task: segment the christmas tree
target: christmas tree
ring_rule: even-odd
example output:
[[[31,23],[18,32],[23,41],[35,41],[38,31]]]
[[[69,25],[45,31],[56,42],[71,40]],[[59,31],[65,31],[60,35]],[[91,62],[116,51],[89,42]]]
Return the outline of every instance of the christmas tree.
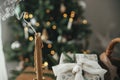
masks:
[[[43,56],[43,64],[48,65],[49,68],[54,65],[58,63],[60,54],[63,52],[65,53],[69,52],[74,53],[79,53],[87,50],[89,45],[89,37],[91,33],[91,31],[89,27],[90,26],[87,20],[84,16],[83,13],[85,10],[86,5],[84,1],[85,0],[28,0],[30,1],[25,0],[23,1],[21,1],[17,6],[15,10],[16,16],[10,18],[9,22],[8,23],[9,27],[11,27],[12,33],[14,38],[8,47],[6,51],[7,51],[10,60],[18,60],[20,63],[20,67],[19,65],[18,70],[20,70],[24,68],[26,66],[33,66],[34,62],[33,56],[34,50],[34,32],[29,26],[23,19],[23,18],[31,25],[32,25],[36,32],[41,32],[41,38],[43,42],[43,46],[44,45],[42,50]],[[22,12],[26,12],[24,16],[19,20],[15,17],[22,14]]]

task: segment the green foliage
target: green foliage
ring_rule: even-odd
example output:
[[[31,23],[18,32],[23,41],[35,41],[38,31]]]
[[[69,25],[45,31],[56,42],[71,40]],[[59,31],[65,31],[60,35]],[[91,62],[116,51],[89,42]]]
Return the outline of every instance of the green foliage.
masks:
[[[66,53],[62,53],[65,55],[66,59],[63,61],[66,63],[75,63],[76,62],[75,59],[75,54],[72,56],[74,56],[73,59],[67,54]]]
[[[11,80],[16,80],[16,77],[21,73],[23,72],[21,71],[12,70],[11,73],[14,75],[8,79]]]
[[[43,62],[47,61],[49,65],[50,70],[52,66],[57,64],[59,60],[55,61],[57,60],[53,59],[53,55],[51,54],[51,50],[54,50],[56,55],[57,53],[59,57],[63,51],[64,52],[66,53],[69,52],[69,51],[73,53],[76,52],[82,52],[82,50],[87,50],[89,45],[89,37],[91,33],[90,25],[86,19],[83,15],[84,10],[83,10],[82,6],[79,6],[77,0],[29,0],[25,0],[21,2],[20,3],[17,7],[18,11],[18,13],[16,14],[20,15],[23,11],[28,12],[28,19],[27,17],[26,19],[27,21],[32,24],[32,25],[35,29],[37,32],[41,32],[43,35],[43,29],[45,29],[47,30],[48,38],[47,40],[43,41],[44,46],[42,50],[43,56]],[[28,59],[29,60],[26,64],[28,65],[26,66],[33,66],[34,62],[33,56],[34,50],[34,33],[30,28],[28,29],[29,35],[29,36],[33,37],[33,41],[30,41],[28,37],[28,39],[25,39],[24,32],[24,27],[28,26],[29,25],[25,25],[23,19],[19,20],[17,20],[16,16],[10,18],[8,24],[10,28],[11,26],[12,33],[14,38],[12,40],[9,44],[4,46],[4,48],[7,54],[8,54],[8,58],[12,60],[21,60],[18,58],[22,55],[24,59]],[[19,41],[21,45],[21,47],[16,49],[11,49],[11,44],[15,41]],[[75,62],[70,57],[65,54],[66,56],[66,61]],[[66,9],[63,13],[61,10],[61,6],[62,4],[64,5],[64,9]],[[34,18],[37,21],[33,24],[31,23],[31,19],[33,19]],[[68,29],[68,24],[71,23],[71,29]],[[33,14],[33,18],[29,18],[29,14]],[[50,48],[48,48],[49,43],[50,44],[53,46]],[[66,14],[66,17],[62,16]],[[70,21],[71,18],[74,21]],[[36,23],[39,23],[39,25],[36,25]],[[8,48],[6,50],[6,46],[10,48]],[[53,29],[53,26],[57,26],[55,27]],[[57,38],[62,37],[59,39]],[[70,16],[73,15],[75,16]],[[16,11],[17,13],[17,10]]]

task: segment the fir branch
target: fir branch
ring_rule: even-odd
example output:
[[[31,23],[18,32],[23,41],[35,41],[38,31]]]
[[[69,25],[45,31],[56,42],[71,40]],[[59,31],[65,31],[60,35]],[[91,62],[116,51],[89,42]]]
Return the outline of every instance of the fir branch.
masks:
[[[48,54],[48,58],[52,61],[54,65],[57,65],[58,64],[58,60],[57,62],[50,54]]]
[[[75,63],[75,55],[73,55],[73,60],[68,54],[64,53],[63,54],[65,55],[66,59],[65,58],[64,62]]]

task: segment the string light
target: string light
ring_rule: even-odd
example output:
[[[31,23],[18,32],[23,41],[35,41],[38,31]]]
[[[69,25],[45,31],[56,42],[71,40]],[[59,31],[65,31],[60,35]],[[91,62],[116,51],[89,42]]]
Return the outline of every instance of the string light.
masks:
[[[30,41],[33,41],[33,37],[31,35],[29,38]]]
[[[89,22],[86,20],[81,21],[84,23],[82,24],[87,24]]]
[[[52,28],[54,30],[56,30],[57,26],[56,28],[56,25],[53,25]]]
[[[47,8],[46,13],[50,13],[50,10],[48,9]]]
[[[48,48],[52,48],[52,44],[48,44]]]
[[[67,18],[67,14],[65,12],[63,15],[64,18]]]
[[[75,11],[71,11],[71,13],[70,17],[73,18],[75,17]]]
[[[41,23],[37,22],[34,24],[38,27],[41,25],[39,24]]]
[[[75,14],[75,11],[71,11],[71,14]]]
[[[55,51],[53,50],[51,50],[51,54],[54,55],[55,53]]]
[[[46,60],[43,65],[45,66],[43,67],[47,67],[48,66],[48,62]]]
[[[48,26],[50,26],[51,22],[50,24],[50,21],[47,21],[46,24]]]
[[[28,12],[25,12],[25,15],[23,17],[26,19],[30,18],[29,17]]]
[[[29,18],[33,18],[33,14],[29,14]]]
[[[83,50],[84,55],[85,54],[89,54],[90,52],[90,50]]]
[[[73,18],[69,18],[69,22],[73,22]]]
[[[24,30],[27,31],[28,31],[28,27],[25,27]]]
[[[42,80],[46,80],[46,79],[43,75]]]

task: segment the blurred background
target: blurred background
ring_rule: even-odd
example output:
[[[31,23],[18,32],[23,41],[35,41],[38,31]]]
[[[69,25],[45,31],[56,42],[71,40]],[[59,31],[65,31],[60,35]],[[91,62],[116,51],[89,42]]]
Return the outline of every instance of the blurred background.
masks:
[[[82,7],[82,9],[83,10],[79,9],[84,12],[80,12],[80,15],[79,14],[79,10],[77,14],[79,16],[83,16],[85,17],[79,17],[83,20],[87,20],[88,24],[88,25],[85,26],[90,26],[90,32],[86,33],[88,36],[90,33],[89,40],[89,46],[85,49],[82,50],[86,50],[95,51],[99,54],[104,51],[109,43],[113,38],[120,37],[120,14],[120,0],[76,0],[74,1],[78,1]],[[15,28],[9,27],[13,24],[10,25],[10,20],[8,19],[2,22],[2,38],[4,47],[5,51],[6,49],[5,48],[10,48],[12,47],[6,45],[10,43],[10,45],[14,44],[21,45],[21,43],[17,42],[17,43],[15,42],[20,40],[19,39],[15,40],[16,39],[13,32]],[[7,57],[10,56],[6,54],[10,52],[8,52],[6,51],[5,54],[6,61],[8,72],[9,77],[11,76],[10,71],[16,68],[16,67],[21,63],[14,60],[11,62],[7,61]],[[19,22],[15,22],[17,23],[13,25],[17,25],[19,28]],[[5,0],[0,0],[0,4],[2,4],[4,1]],[[43,28],[40,30],[42,34],[43,32],[44,34]],[[70,40],[67,36],[67,41],[72,40],[70,37]],[[55,36],[59,36],[60,37],[60,33],[58,30],[59,34]],[[24,6],[23,6],[25,3],[20,7],[24,8]],[[71,8],[72,5],[70,6],[71,5],[67,6]],[[69,4],[69,1],[68,3],[66,2],[65,4]],[[63,9],[65,8],[63,4]],[[27,9],[26,7],[25,9],[21,9],[23,10]],[[61,33],[61,34],[62,35],[65,32]],[[64,4],[64,1],[65,0],[60,0],[63,1]],[[14,18],[10,18],[13,19],[14,21]],[[23,2],[19,3],[22,4],[22,3]],[[72,38],[74,38],[73,35]],[[52,43],[50,42],[49,42],[50,44]],[[51,44],[54,45],[54,44],[55,43]],[[26,5],[28,6],[27,3]],[[29,9],[28,12],[30,11]],[[48,33],[49,35],[49,30]],[[55,33],[50,33],[53,34]],[[42,14],[41,12],[40,14]],[[8,24],[9,22],[9,26]],[[32,34],[31,36],[33,36]],[[78,38],[77,40],[79,40]],[[54,42],[53,40],[52,42]],[[32,43],[31,45],[33,45]],[[74,45],[73,47],[75,47]],[[32,14],[32,11],[31,12]],[[24,33],[24,30],[23,31]],[[46,32],[45,33],[46,35]],[[67,32],[66,33],[67,35]],[[69,35],[69,32],[68,33]],[[86,37],[85,38],[86,40]]]

